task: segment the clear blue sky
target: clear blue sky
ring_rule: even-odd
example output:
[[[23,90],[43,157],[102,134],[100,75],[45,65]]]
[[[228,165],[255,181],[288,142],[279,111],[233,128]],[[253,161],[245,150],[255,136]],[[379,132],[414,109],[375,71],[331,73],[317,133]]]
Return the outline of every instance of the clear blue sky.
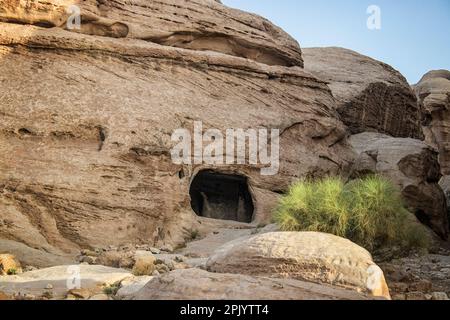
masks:
[[[295,38],[302,47],[327,46],[339,46],[351,49],[387,63],[391,65],[402,73],[411,84],[418,82],[423,74],[432,69],[450,69],[450,0],[295,0],[222,0],[225,5],[262,15],[281,27]],[[366,12],[369,5],[378,5],[381,10],[381,30],[369,30],[366,23],[369,16]]]

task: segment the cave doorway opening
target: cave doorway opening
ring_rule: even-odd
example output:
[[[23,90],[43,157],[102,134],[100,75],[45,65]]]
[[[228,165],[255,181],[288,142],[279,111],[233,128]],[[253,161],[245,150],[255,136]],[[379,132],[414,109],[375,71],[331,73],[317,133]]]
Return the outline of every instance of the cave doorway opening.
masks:
[[[206,170],[198,173],[193,180],[190,187],[191,207],[198,216],[215,219],[226,220],[231,220],[246,223],[251,223],[253,219],[254,207],[252,197],[249,189],[247,177],[241,175],[220,173],[210,170]]]

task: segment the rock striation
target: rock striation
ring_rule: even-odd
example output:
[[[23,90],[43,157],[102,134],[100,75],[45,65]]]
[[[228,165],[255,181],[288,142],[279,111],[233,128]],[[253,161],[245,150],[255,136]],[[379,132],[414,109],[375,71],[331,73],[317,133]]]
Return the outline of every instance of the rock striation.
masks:
[[[337,109],[344,123],[348,126],[351,133],[356,134],[368,131],[384,133],[396,137],[423,139],[421,124],[422,115],[420,105],[405,78],[397,71],[390,66],[381,62],[347,49],[334,47],[326,48],[309,48],[303,49],[303,55],[305,62],[305,69],[328,83],[337,102]]]

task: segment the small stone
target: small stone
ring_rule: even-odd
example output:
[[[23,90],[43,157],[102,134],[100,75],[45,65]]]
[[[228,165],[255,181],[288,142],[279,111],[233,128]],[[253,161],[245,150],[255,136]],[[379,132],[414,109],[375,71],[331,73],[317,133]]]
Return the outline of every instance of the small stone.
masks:
[[[93,300],[102,301],[110,300],[110,297],[108,295],[104,294],[97,294],[95,295],[90,297],[89,300]]]
[[[406,300],[406,295],[404,294],[396,294],[392,296],[392,300]]]
[[[159,264],[157,265],[156,266],[156,270],[161,274],[167,273],[171,271],[170,270],[167,265],[163,264]]]
[[[86,256],[96,256],[99,254],[96,252],[88,249],[85,249],[81,250],[81,255]]]
[[[89,298],[91,294],[89,290],[85,289],[73,289],[69,291],[69,294],[74,296],[75,297],[79,299],[83,299],[85,300]]]
[[[446,301],[450,300],[448,296],[445,292],[436,292],[432,293],[432,300],[439,301]]]
[[[22,270],[25,272],[29,272],[34,271],[39,269],[33,266],[27,266]]]
[[[95,263],[97,258],[96,257],[88,256],[82,256],[80,259],[80,263],[86,263],[90,265],[96,264]]]
[[[164,245],[161,249],[161,251],[166,251],[164,252],[172,253],[174,250],[172,246],[170,245]]]
[[[431,298],[434,297],[430,294],[425,294],[426,301],[427,299],[428,301],[433,299]]]
[[[413,283],[409,285],[409,291],[416,292],[420,292],[427,293],[431,292],[432,288],[432,284],[430,281],[426,280],[420,280],[420,281]]]
[[[159,276],[160,274],[161,273],[157,270],[154,270],[152,274],[152,276]]]
[[[421,301],[427,300],[426,299],[425,294],[421,292],[410,292],[406,294],[406,300]]]
[[[161,252],[162,251],[156,248],[152,247],[151,246],[150,251],[152,254],[160,254]]]
[[[53,289],[53,285],[49,283],[49,285],[48,283],[45,289],[49,290]]]

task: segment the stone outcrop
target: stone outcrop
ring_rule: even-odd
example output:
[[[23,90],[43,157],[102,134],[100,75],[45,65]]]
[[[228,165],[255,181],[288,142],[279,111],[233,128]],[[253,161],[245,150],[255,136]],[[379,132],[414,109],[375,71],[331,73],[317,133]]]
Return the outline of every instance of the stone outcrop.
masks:
[[[385,133],[395,137],[406,137],[422,139],[423,135],[421,127],[421,109],[414,94],[406,80],[400,73],[388,65],[350,50],[341,48],[331,47],[327,48],[309,48],[303,49],[303,55],[305,62],[305,69],[315,75],[320,79],[328,82],[330,87],[337,102],[337,109],[343,121],[349,128],[352,134],[361,133],[367,131]]]
[[[166,0],[157,2],[139,1],[79,1],[82,17],[81,30],[68,29],[66,8],[75,1],[40,1],[0,0],[0,15],[0,116],[0,237],[57,256],[76,253],[82,248],[129,243],[146,243],[157,246],[183,244],[199,226],[198,218],[191,209],[189,193],[190,181],[201,170],[207,169],[246,177],[254,207],[253,219],[255,223],[267,221],[279,193],[300,177],[316,178],[341,172],[350,163],[351,151],[345,141],[345,127],[338,118],[335,102],[327,85],[303,70],[300,46],[286,34],[263,18],[228,8],[215,1]],[[170,138],[174,130],[180,128],[192,130],[194,121],[202,121],[203,129],[254,128],[280,129],[280,170],[278,176],[266,177],[260,175],[261,165],[177,165],[171,160],[170,151],[175,144]],[[185,10],[189,15],[177,14]]]
[[[159,277],[155,278],[146,284],[144,288],[128,298],[135,300],[203,300],[207,299],[214,300],[366,300],[370,298],[356,292],[324,285],[310,283],[289,279],[273,279],[234,274],[226,274],[210,273],[206,271],[197,269],[189,269],[187,270],[177,270]]]
[[[262,234],[246,239],[238,239],[226,244],[210,257],[206,265],[208,271],[223,273],[243,274],[257,276],[293,279],[344,287],[375,296],[389,298],[389,290],[384,279],[383,272],[373,261],[369,252],[348,240],[329,234],[310,232],[278,232]]]
[[[427,142],[437,147],[439,151],[439,159],[441,167],[441,171],[443,175],[450,175],[450,71],[444,70],[435,70],[425,74],[418,84],[413,87],[419,100],[424,105],[424,125],[423,129],[426,137]]]
[[[353,135],[349,140],[358,156],[352,170],[354,176],[378,173],[391,179],[401,190],[406,206],[423,223],[427,225],[441,237],[447,239],[449,232],[449,227],[444,194],[438,183],[441,177],[437,150],[422,141],[406,138],[393,138],[389,136],[377,133],[363,133],[357,135]]]

